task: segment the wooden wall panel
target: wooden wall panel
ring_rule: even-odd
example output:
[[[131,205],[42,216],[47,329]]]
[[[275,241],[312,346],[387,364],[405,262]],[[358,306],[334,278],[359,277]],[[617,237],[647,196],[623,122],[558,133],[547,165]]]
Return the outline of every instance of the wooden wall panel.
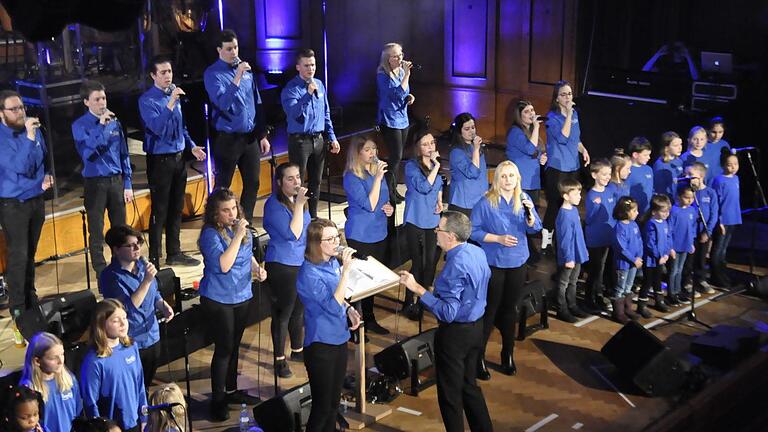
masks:
[[[565,7],[564,0],[531,0],[532,4],[530,17],[530,44],[529,81],[533,83],[552,84],[561,79],[563,68],[564,42]]]

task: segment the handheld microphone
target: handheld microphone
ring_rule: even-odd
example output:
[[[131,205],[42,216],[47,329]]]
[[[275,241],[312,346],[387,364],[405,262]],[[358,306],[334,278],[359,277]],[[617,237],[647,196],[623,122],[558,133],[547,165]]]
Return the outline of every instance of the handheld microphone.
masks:
[[[181,406],[181,403],[177,402],[173,402],[171,403],[165,403],[154,405],[149,406],[145,405],[141,407],[141,412],[143,416],[147,416],[150,412],[161,411],[171,412],[173,408],[177,406]]]
[[[523,206],[525,213],[526,219],[529,219],[533,217],[531,208],[528,207],[524,205]]]
[[[355,251],[352,255],[353,258],[364,260],[367,260],[368,256],[368,255]],[[341,254],[347,247],[342,245],[338,245],[335,249],[336,254]]]
[[[730,149],[731,154],[735,154],[742,151],[748,151],[755,150],[758,148],[751,146],[750,147],[734,148]]]
[[[315,195],[312,191],[308,190],[307,191],[305,195],[307,198],[311,199],[315,197]],[[301,186],[297,186],[295,190],[295,191],[297,195],[301,192],[300,191]]]
[[[536,119],[536,121],[543,122],[545,122],[549,120],[549,118],[545,116],[538,116]]]
[[[237,68],[242,61],[239,57],[240,56],[236,56],[233,60],[232,65],[233,68]]]
[[[371,161],[372,164],[377,165],[378,165],[379,161],[380,161],[378,157],[374,155]]]
[[[306,82],[307,86],[308,86],[314,82],[313,80],[314,79],[310,77],[310,78],[306,80]],[[313,96],[319,98],[318,92],[316,88],[314,92],[313,91]]]
[[[171,83],[167,89],[165,94],[170,96],[177,87],[175,84]],[[185,103],[189,101],[186,95],[182,94],[178,96],[180,101]]]

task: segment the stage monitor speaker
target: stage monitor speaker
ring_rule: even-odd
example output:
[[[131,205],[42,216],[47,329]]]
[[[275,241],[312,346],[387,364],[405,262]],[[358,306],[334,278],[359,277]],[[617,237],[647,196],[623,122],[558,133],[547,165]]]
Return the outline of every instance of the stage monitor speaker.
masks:
[[[679,359],[663,342],[637,322],[631,321],[616,333],[603,347],[601,351],[617,368],[621,373],[627,377],[641,390],[647,395],[656,396],[670,395],[674,394],[683,386],[687,379],[688,365]]]
[[[697,337],[691,344],[690,353],[701,358],[704,363],[725,370],[729,369],[758,350],[759,345],[760,333],[754,329],[727,325],[718,325]]]
[[[172,268],[163,268],[157,272],[155,279],[157,280],[158,286],[158,290],[162,298],[170,305],[174,308],[175,313],[178,313],[182,312],[182,306],[181,285],[180,278],[176,276]]]
[[[298,432],[302,431],[308,420],[311,409],[312,399],[309,382],[290,389],[275,397],[256,405],[253,410],[254,418],[260,427],[266,432],[290,432],[294,431]]]
[[[747,292],[753,295],[757,295],[759,297],[764,299],[768,299],[768,277],[760,277],[756,276],[747,283]]]
[[[38,307],[27,310],[17,319],[17,325],[24,338],[29,340],[38,332],[46,331],[55,334],[67,345],[75,344],[82,336],[89,326],[92,313],[96,305],[95,295],[89,290],[75,292],[52,296],[41,299]]]
[[[374,362],[379,372],[385,375],[399,380],[407,378],[411,375],[411,365],[413,360],[416,360],[418,371],[422,371],[430,367],[434,364],[434,340],[436,329],[433,328],[411,337],[388,347],[374,355]]]

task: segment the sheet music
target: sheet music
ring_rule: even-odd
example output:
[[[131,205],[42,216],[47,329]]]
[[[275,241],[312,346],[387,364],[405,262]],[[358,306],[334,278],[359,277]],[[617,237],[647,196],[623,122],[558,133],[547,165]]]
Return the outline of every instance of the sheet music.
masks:
[[[348,276],[345,298],[349,298],[393,283],[397,283],[399,279],[398,275],[382,264],[370,256],[367,260],[356,259],[352,261],[352,267]]]

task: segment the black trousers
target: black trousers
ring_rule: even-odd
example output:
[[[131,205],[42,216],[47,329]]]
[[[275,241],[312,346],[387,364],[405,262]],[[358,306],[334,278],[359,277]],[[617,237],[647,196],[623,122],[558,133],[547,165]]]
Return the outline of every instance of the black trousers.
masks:
[[[143,370],[145,388],[149,389],[152,384],[157,369],[160,363],[161,358],[160,341],[146,348],[139,350],[140,357]]]
[[[530,196],[532,201],[534,205],[534,209],[538,212],[539,206],[539,198],[540,192],[537,188],[536,190],[522,190]],[[534,245],[532,240],[539,234],[527,234],[528,245],[529,255],[533,256],[539,253]]]
[[[576,287],[581,268],[581,264],[576,262],[574,267],[569,269],[563,266],[558,266],[558,278],[556,298],[556,304],[559,312],[569,313],[569,309],[573,308],[577,306],[576,299]]]
[[[587,297],[594,300],[598,296],[603,296],[606,287],[613,287],[612,276],[614,273],[611,262],[608,258],[611,254],[611,250],[610,246],[588,248],[589,260],[587,264],[588,277],[586,283]],[[608,271],[605,270],[607,265]]]
[[[299,165],[301,175],[303,180],[308,182],[308,190],[311,197],[308,201],[308,208],[311,218],[317,218],[317,211],[319,199],[319,190],[322,178],[325,159],[325,146],[322,134],[319,133],[315,134],[289,134],[288,149],[288,153],[289,161]]]
[[[341,392],[346,372],[347,358],[347,350],[346,343],[338,345],[332,345],[315,342],[304,349],[304,363],[307,371],[312,397],[312,407],[306,428],[306,432],[331,432],[335,431],[336,414],[340,403]]]
[[[663,266],[658,264],[654,267],[643,266],[643,270],[644,276],[642,285],[637,298],[642,301],[647,301],[651,293],[662,295],[661,285],[663,270]]]
[[[695,250],[692,261],[693,269],[693,283],[698,286],[699,286],[702,281],[706,281],[707,277],[707,255],[712,244],[712,240],[711,238],[706,242],[700,242],[697,237],[695,244]],[[718,231],[719,227],[717,227]]]
[[[151,201],[151,211],[149,227],[149,256],[151,261],[158,262],[161,255],[162,241],[162,235],[165,227],[166,243],[166,256],[170,257],[181,253],[180,240],[180,232],[187,177],[186,163],[183,157],[183,152],[169,154],[147,155],[147,173],[149,182]]]
[[[304,308],[297,294],[296,283],[298,273],[300,266],[290,266],[275,262],[266,262],[266,268],[268,275],[268,285],[270,289],[271,311],[271,331],[275,357],[284,357],[286,334],[290,335],[291,345],[291,350],[302,350],[304,338]]]
[[[219,131],[211,150],[216,169],[215,188],[230,188],[236,166],[239,169],[243,185],[240,202],[244,212],[243,216],[249,223],[251,222],[259,188],[261,151],[258,143],[253,133],[229,133]]]
[[[214,403],[219,403],[224,399],[225,391],[232,391],[237,390],[237,377],[239,349],[246,323],[250,301],[246,301],[238,304],[223,304],[202,296],[200,303],[207,321],[211,323],[210,330],[214,340],[214,353],[211,365],[211,378],[212,398]]]
[[[401,129],[396,129],[388,127],[384,125],[380,125],[380,129],[385,146],[386,144],[388,155],[388,171],[386,174],[390,195],[394,194],[398,182],[399,168],[403,153],[403,150],[406,144],[409,128]]]
[[[502,349],[510,353],[514,350],[515,338],[515,327],[518,315],[517,304],[522,296],[522,291],[526,278],[527,269],[524,265],[516,268],[500,268],[491,266],[491,277],[489,281],[487,296],[487,303],[483,320],[483,355],[494,326],[498,327],[502,337]]]
[[[38,302],[35,285],[35,255],[45,218],[44,207],[44,202],[42,195],[23,202],[9,198],[0,198],[0,225],[2,225],[6,243],[6,255],[5,278],[8,290],[12,318],[16,318],[26,309],[36,306]]]
[[[104,243],[104,212],[107,211],[111,226],[126,224],[126,215],[123,178],[121,174],[113,176],[84,178],[84,205],[87,215],[89,238],[89,250],[91,258],[92,266],[98,276],[106,266],[106,262],[103,251]]]
[[[438,255],[437,251],[436,234],[434,229],[423,229],[410,223],[405,223],[405,232],[408,248],[412,263],[410,271],[418,283],[424,287],[428,287],[432,285],[435,277],[436,265]],[[410,290],[406,290],[405,297],[405,304],[413,303],[414,295]]]
[[[464,214],[469,218],[471,217],[471,213],[472,209],[469,209],[461,207],[451,204],[449,204],[448,209],[450,211],[456,211]]]
[[[350,239],[347,239],[348,246],[358,251],[358,253],[373,257],[382,263],[386,263],[385,259],[387,243],[387,238],[377,243],[365,243]],[[362,312],[362,317],[365,322],[375,322],[376,320],[374,313],[374,295],[361,300]]]
[[[545,195],[547,202],[547,206],[543,222],[543,227],[549,230],[554,230],[557,214],[563,202],[562,195],[560,194],[558,186],[561,181],[567,179],[579,180],[579,171],[568,172],[564,172],[550,167],[545,170]]]
[[[464,415],[466,415],[471,431],[492,431],[492,426],[488,410],[481,390],[476,381],[477,364],[482,348],[483,320],[478,320],[471,323],[440,323],[435,335],[435,370],[439,408],[447,432],[464,432]]]

